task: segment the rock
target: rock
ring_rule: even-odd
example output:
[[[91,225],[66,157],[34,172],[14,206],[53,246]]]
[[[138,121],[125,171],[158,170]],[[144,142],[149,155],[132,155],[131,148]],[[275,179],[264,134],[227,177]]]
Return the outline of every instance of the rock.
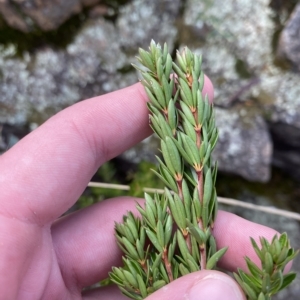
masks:
[[[27,54],[24,59],[10,57],[4,50],[0,52],[0,66],[2,77],[0,84],[0,123],[19,124],[30,122],[41,123],[59,110],[80,100],[115,90],[136,82],[137,78],[134,71],[123,74],[117,71],[129,65],[125,55],[120,50],[117,32],[112,23],[101,19],[86,22],[85,27],[81,30],[65,51],[48,48],[39,49],[33,54]],[[15,51],[12,46],[11,52]]]
[[[274,142],[273,164],[278,167],[284,170],[290,175],[299,181],[300,175],[300,144],[299,140],[300,136],[300,101],[299,97],[300,93],[300,88],[299,84],[300,78],[300,74],[280,71],[274,68],[273,76],[262,75],[261,80],[261,84],[254,92],[261,107],[263,107],[265,117],[268,121],[268,125],[270,130],[271,136]]]
[[[243,208],[244,207],[230,206],[221,204],[219,208],[223,210],[229,211],[241,217],[256,223],[272,228],[276,230],[280,233],[287,232],[291,243],[291,246],[295,249],[299,249],[300,245],[299,230],[299,223],[295,220],[282,216],[275,215]],[[299,298],[300,288],[300,261],[298,257],[293,261],[292,271],[297,273],[297,277],[290,286],[285,289],[274,296],[274,300],[296,299]],[[246,191],[242,198],[243,202],[247,202],[261,205],[266,206],[273,206],[273,199],[269,199],[263,196],[254,195]]]
[[[117,25],[119,32],[121,41],[120,42],[126,53],[135,55],[138,47],[147,48],[151,39],[153,39],[157,42],[163,44],[165,41],[168,45],[171,52],[176,38],[177,30],[174,24],[180,14],[181,2],[180,0],[135,0],[121,8],[119,17],[117,21]]]
[[[272,158],[272,150],[273,150],[271,138],[265,121],[255,110],[247,110],[243,107],[235,107],[228,110],[216,108],[216,122],[219,129],[219,139],[214,154],[214,158],[218,160],[219,170],[240,175],[241,176],[248,180],[253,181],[267,182],[270,178],[270,166]]]
[[[279,41],[279,46],[277,50],[277,55],[281,58],[285,58],[289,60],[293,65],[295,70],[300,71],[300,4],[297,4],[285,27],[281,33]]]
[[[268,65],[272,63],[272,50],[270,46],[272,41],[272,35],[274,31],[274,25],[272,19],[272,11],[269,7],[269,0],[260,0],[253,2],[245,0],[217,0],[210,4],[205,1],[189,0],[186,5],[186,9],[184,15],[184,23],[188,28],[190,32],[190,36],[189,40],[185,40],[188,46],[203,55],[203,67],[205,71],[211,78],[215,86],[215,102],[220,105],[226,106],[230,105],[230,101],[236,93],[237,93],[253,79],[259,79],[260,75]],[[249,88],[239,95],[239,100],[248,99],[251,94],[251,89]]]
[[[61,0],[57,1],[37,0],[4,0],[0,2],[0,14],[10,26],[24,32],[30,32],[36,27],[44,31],[48,31],[56,29],[71,16],[80,12],[84,6],[91,6],[101,1],[99,0]]]

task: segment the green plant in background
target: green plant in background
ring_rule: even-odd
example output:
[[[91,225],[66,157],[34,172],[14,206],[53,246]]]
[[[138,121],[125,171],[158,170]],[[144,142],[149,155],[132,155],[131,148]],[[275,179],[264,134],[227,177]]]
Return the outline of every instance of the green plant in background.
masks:
[[[106,199],[120,196],[124,196],[130,193],[127,193],[122,190],[117,189],[105,188],[100,189],[96,187],[89,187],[83,194],[79,199],[76,204],[76,208],[80,209],[102,201]],[[97,172],[97,177],[101,178],[101,182],[113,184],[123,184],[116,179],[116,175],[117,171],[112,161],[108,161],[102,165]]]
[[[159,164],[158,171],[154,171],[165,185],[164,194],[151,196],[145,193],[145,207],[136,205],[142,217],[136,217],[131,211],[125,216],[123,223],[114,225],[118,244],[124,253],[123,261],[124,267],[114,267],[110,275],[111,281],[117,284],[124,294],[133,299],[143,299],[153,292],[179,277],[195,271],[215,268],[218,261],[225,253],[227,249],[217,249],[215,239],[213,235],[214,223],[217,213],[217,195],[215,187],[217,172],[217,165],[213,163],[211,155],[218,138],[218,131],[215,125],[213,104],[202,93],[204,82],[204,74],[201,68],[201,57],[194,54],[187,48],[177,54],[177,64],[173,62],[166,45],[162,48],[152,41],[148,52],[140,48],[138,60],[143,66],[140,70],[143,77],[142,83],[149,98],[150,124],[153,130],[160,138],[162,159],[157,157]],[[289,284],[295,277],[294,273],[283,275],[284,266],[298,254],[290,247],[286,233],[279,237],[275,236],[271,244],[261,237],[261,249],[252,239],[252,244],[263,266],[257,266],[247,257],[246,261],[249,269],[249,274],[239,270],[235,276],[247,295],[249,299],[266,299]]]

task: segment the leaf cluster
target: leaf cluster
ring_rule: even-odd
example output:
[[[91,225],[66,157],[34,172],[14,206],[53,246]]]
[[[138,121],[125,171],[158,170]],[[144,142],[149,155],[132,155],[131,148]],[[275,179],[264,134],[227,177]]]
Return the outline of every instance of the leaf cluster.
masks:
[[[234,276],[246,294],[249,300],[268,300],[272,298],[270,297],[288,286],[296,277],[296,273],[290,272],[284,275],[284,270],[287,264],[294,259],[299,252],[290,247],[290,245],[287,234],[284,233],[279,236],[275,235],[270,243],[263,237],[260,238],[261,248],[256,243],[252,237],[251,240],[252,245],[261,263],[261,267],[257,266],[249,257],[245,258],[249,272],[250,273],[246,273],[240,269],[238,270],[238,274],[234,273]]]
[[[189,223],[184,212],[185,208],[181,206],[182,200],[175,200],[175,196],[166,190],[166,193],[162,195],[156,194],[152,197],[146,193],[145,198],[145,208],[137,203],[137,208],[142,218],[137,217],[131,212],[124,216],[123,223],[115,224],[117,243],[124,254],[123,261],[123,267],[113,267],[110,277],[111,281],[118,285],[123,294],[133,299],[143,299],[158,289],[178,278],[189,273],[200,270],[199,261],[201,244],[209,245],[207,269],[213,269],[221,256],[225,253],[226,249],[217,251],[216,243],[212,235],[208,232],[205,236],[197,231],[197,223]],[[189,249],[186,242],[188,236],[191,240],[191,248]],[[189,236],[188,227],[191,232],[195,230],[193,236]],[[168,211],[171,207],[171,213]],[[170,206],[170,201],[173,202]]]
[[[150,125],[160,140],[161,157],[157,157],[159,164],[158,170],[154,172],[166,186],[163,195],[145,195],[145,208],[138,204],[137,209],[142,217],[137,217],[131,212],[124,217],[123,223],[115,225],[116,236],[118,243],[124,254],[123,261],[124,267],[114,267],[110,275],[111,281],[117,284],[125,295],[133,299],[143,299],[158,289],[179,277],[195,271],[214,268],[225,253],[228,248],[218,249],[213,235],[214,225],[217,214],[217,195],[215,187],[218,166],[212,162],[211,154],[217,142],[218,132],[215,123],[214,108],[208,97],[203,95],[204,74],[201,68],[201,57],[193,53],[186,47],[181,52],[177,51],[176,58],[177,63],[173,62],[166,44],[162,47],[152,41],[148,51],[139,48],[139,61],[142,66],[135,66],[142,74],[142,82],[149,99],[148,104]],[[290,247],[285,233],[279,239],[275,236],[271,243],[261,237],[261,250],[252,238],[252,244],[262,263],[262,268],[258,267],[247,257],[246,261],[251,274],[239,270],[235,277],[250,299],[269,299],[275,293],[289,284],[296,276],[292,273],[283,275],[284,266],[297,254]]]
[[[116,224],[116,236],[120,247],[125,255],[123,268],[114,268],[110,276],[112,281],[118,284],[124,294],[134,299],[141,299],[158,288],[186,274],[203,269],[212,269],[216,267],[216,262],[226,253],[226,248],[217,251],[215,239],[212,234],[214,221],[217,213],[217,197],[215,189],[217,166],[212,166],[211,154],[217,142],[218,132],[215,124],[213,107],[208,98],[201,95],[204,84],[204,74],[201,68],[201,57],[194,54],[186,47],[181,53],[177,52],[177,64],[173,62],[166,44],[162,47],[152,41],[148,52],[140,48],[138,59],[142,67],[134,66],[141,71],[143,78],[142,83],[149,98],[148,106],[150,114],[150,125],[161,141],[161,158],[157,157],[159,164],[159,170],[154,172],[166,186],[164,195],[157,195],[153,198],[149,195],[145,195],[146,203],[144,208],[136,205],[142,219],[136,218],[131,212],[126,216],[123,224]]]

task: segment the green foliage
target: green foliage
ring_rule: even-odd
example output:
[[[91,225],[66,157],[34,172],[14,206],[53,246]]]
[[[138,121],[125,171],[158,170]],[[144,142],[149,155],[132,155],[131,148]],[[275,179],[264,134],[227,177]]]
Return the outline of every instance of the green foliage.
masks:
[[[227,249],[217,250],[215,239],[211,234],[217,210],[217,198],[214,185],[217,169],[212,162],[211,153],[219,136],[215,125],[213,107],[208,98],[202,95],[202,91],[204,84],[204,74],[201,69],[201,57],[195,55],[187,48],[177,54],[178,65],[173,62],[166,45],[162,48],[152,41],[148,52],[140,48],[138,59],[143,67],[134,66],[141,71],[143,78],[142,83],[149,98],[150,125],[161,141],[161,147],[162,159],[158,158],[159,165],[158,170],[154,172],[166,187],[163,195],[155,194],[153,198],[145,193],[146,207],[136,206],[142,217],[137,218],[131,213],[124,217],[124,222],[116,225],[116,235],[119,246],[124,253],[124,266],[120,268],[114,268],[110,275],[111,281],[117,284],[125,295],[133,299],[142,299],[159,288],[183,275],[203,269],[212,269],[216,267],[217,262],[225,253]],[[170,76],[172,68],[176,75]]]
[[[234,275],[246,294],[249,300],[268,300],[279,291],[287,287],[295,279],[296,275],[295,273],[291,272],[284,274],[284,270],[287,264],[295,258],[299,251],[296,251],[290,247],[289,241],[286,232],[279,236],[275,235],[270,244],[264,237],[260,237],[261,249],[251,237],[251,242],[254,249],[261,262],[261,268],[259,267],[247,257],[245,258],[249,272],[250,273],[246,273],[240,269],[238,269],[238,274],[234,273]]]
[[[142,83],[149,98],[148,106],[150,113],[150,125],[161,141],[162,158],[157,158],[159,163],[158,171],[153,171],[165,185],[164,195],[155,194],[152,198],[149,194],[145,194],[145,206],[136,205],[141,217],[137,217],[130,212],[125,216],[122,224],[115,224],[117,242],[124,254],[123,259],[124,266],[119,268],[114,267],[110,275],[111,281],[118,285],[123,294],[133,299],[143,299],[158,289],[178,278],[195,271],[214,269],[228,248],[217,249],[215,239],[212,234],[217,213],[217,196],[215,187],[217,167],[212,161],[211,155],[218,138],[218,131],[215,124],[213,103],[202,94],[204,83],[204,75],[201,69],[201,58],[185,47],[182,52],[177,52],[177,64],[172,61],[166,45],[162,48],[152,40],[148,52],[140,48],[138,59],[142,67],[135,66],[143,76]],[[252,245],[261,262],[262,268],[255,265],[249,258],[245,257],[250,275],[239,269],[235,277],[245,292],[249,300],[260,299],[269,300],[271,296],[290,284],[295,277],[294,273],[283,274],[284,266],[298,254],[289,246],[288,235],[284,234],[279,237],[275,236],[270,244],[264,237],[260,239],[262,248],[258,247],[255,241],[251,239]],[[174,73],[170,76],[173,69]]]
[[[86,207],[106,199],[120,196],[129,195],[129,191],[127,193],[122,190],[106,188],[88,187],[81,197],[79,199],[76,204],[78,209]],[[116,175],[117,171],[114,165],[110,160],[101,166],[97,172],[97,177],[101,178],[102,183],[103,182],[119,184],[121,183],[117,178],[116,180]]]
[[[139,197],[144,197],[144,192],[143,188],[146,187],[154,188],[159,189],[163,189],[164,187],[163,183],[159,179],[155,174],[154,172],[149,172],[150,169],[152,169],[156,168],[156,165],[152,163],[145,161],[143,161],[138,164],[137,169],[133,174],[132,172],[132,180],[130,184],[130,196]]]

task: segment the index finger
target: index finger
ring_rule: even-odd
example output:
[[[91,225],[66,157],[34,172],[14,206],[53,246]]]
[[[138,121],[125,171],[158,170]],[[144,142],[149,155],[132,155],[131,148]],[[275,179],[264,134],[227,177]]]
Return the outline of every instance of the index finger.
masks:
[[[50,119],[37,129],[17,143],[14,147],[0,157],[1,170],[0,175],[0,212],[27,221],[33,221],[41,225],[54,220],[61,215],[74,204],[85,188],[93,175],[102,163],[116,156],[150,135],[151,131],[148,124],[148,110],[146,105],[147,97],[141,84],[136,84],[121,90],[80,102],[62,111]],[[213,94],[212,84],[206,77],[203,93],[212,98]]]
[[[103,162],[116,156],[148,136],[151,132],[148,123],[148,113],[146,105],[147,97],[141,84],[136,84],[121,90],[80,102],[62,111],[50,119],[37,129],[25,137],[12,148],[0,157],[1,170],[0,175],[0,188],[1,192],[0,199],[2,212],[24,220],[33,220],[42,225],[58,217],[74,204],[83,191],[92,176]]]

